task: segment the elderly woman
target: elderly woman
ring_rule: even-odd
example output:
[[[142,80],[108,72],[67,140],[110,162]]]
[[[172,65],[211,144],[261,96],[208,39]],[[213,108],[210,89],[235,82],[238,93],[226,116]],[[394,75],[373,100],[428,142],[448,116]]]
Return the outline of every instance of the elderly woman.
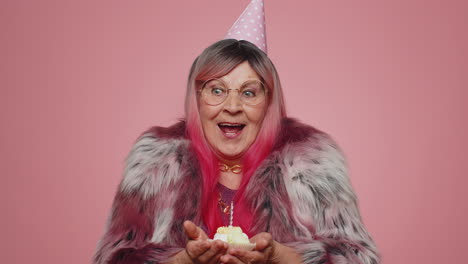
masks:
[[[168,128],[155,127],[146,132],[138,139],[127,160],[125,174],[117,192],[104,236],[100,242],[93,263],[332,263],[378,263],[379,259],[374,243],[362,223],[355,196],[348,179],[343,155],[334,141],[325,133],[287,117],[279,78],[274,66],[267,55],[250,42],[228,39],[212,44],[195,60],[191,68],[187,87],[184,120]],[[242,228],[256,245],[252,251],[231,247],[220,240],[210,240],[218,227],[228,225],[233,210],[233,224]]]

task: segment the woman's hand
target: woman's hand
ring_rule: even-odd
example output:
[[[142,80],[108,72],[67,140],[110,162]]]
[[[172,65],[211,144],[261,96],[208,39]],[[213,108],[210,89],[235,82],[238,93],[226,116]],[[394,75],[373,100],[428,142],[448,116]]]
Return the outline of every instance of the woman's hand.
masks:
[[[186,233],[189,239],[184,252],[186,256],[180,257],[178,263],[212,264],[218,263],[221,256],[225,254],[228,247],[227,243],[218,240],[214,241],[208,241],[208,237],[204,231],[199,227],[190,221],[185,221],[183,225]]]
[[[289,264],[294,263],[302,263],[300,255],[291,248],[283,245],[273,240],[271,234],[263,232],[258,234],[250,239],[252,243],[256,243],[256,248],[252,251],[230,248],[227,253],[228,253],[220,258],[220,262],[228,264],[256,264],[271,263],[280,264],[285,263]]]

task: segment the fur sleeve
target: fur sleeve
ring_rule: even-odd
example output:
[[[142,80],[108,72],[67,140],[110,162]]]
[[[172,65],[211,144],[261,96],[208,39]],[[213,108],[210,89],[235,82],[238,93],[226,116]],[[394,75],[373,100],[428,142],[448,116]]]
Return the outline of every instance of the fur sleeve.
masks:
[[[93,260],[94,264],[115,263],[135,264],[152,263],[162,263],[181,249],[174,245],[170,240],[166,239],[173,221],[173,215],[170,202],[174,201],[166,191],[171,182],[177,180],[177,171],[180,164],[177,160],[176,150],[178,146],[177,141],[168,141],[155,138],[152,133],[148,133],[138,139],[127,159],[125,172],[115,197],[104,235],[98,245]]]
[[[379,264],[379,258],[375,244],[366,230],[362,222],[357,203],[357,199],[348,179],[345,160],[341,151],[335,142],[327,135],[323,133],[316,133],[307,143],[295,144],[286,149],[284,167],[287,171],[289,176],[286,180],[286,184],[293,207],[293,212],[302,230],[310,230],[311,237],[306,237],[303,242],[295,242],[289,244],[303,256],[303,262],[313,264],[323,263],[344,264]]]

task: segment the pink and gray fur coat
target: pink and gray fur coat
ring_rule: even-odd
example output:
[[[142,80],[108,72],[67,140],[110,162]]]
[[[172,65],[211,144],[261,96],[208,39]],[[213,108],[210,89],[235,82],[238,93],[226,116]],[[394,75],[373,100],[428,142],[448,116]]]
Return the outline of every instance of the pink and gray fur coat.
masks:
[[[300,123],[292,119],[285,119],[282,123],[282,129],[272,153],[266,158],[251,179],[245,193],[247,201],[251,201],[255,222],[250,233],[268,232],[279,242],[294,248],[303,258],[303,263],[318,264],[328,263],[339,264],[375,264],[380,262],[375,244],[363,225],[358,209],[356,196],[349,182],[344,158],[336,143],[326,134],[312,127]],[[189,149],[189,142],[185,136],[185,122],[180,122],[168,128],[152,128],[138,139],[128,157],[125,172],[115,197],[104,235],[98,244],[93,263],[123,263],[127,264],[164,263],[168,258],[184,248],[187,241],[182,225],[184,220],[190,220],[199,225],[203,224],[200,212],[201,194],[201,177],[196,157]]]

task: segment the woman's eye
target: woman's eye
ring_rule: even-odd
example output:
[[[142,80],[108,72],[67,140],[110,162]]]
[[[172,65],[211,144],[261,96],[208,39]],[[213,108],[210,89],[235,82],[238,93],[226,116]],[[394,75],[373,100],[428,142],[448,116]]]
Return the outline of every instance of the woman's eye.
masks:
[[[223,94],[224,92],[225,91],[221,88],[215,87],[211,89],[211,94],[218,96]]]
[[[256,92],[253,90],[244,90],[242,93],[243,96],[250,97],[254,97],[256,96]]]

